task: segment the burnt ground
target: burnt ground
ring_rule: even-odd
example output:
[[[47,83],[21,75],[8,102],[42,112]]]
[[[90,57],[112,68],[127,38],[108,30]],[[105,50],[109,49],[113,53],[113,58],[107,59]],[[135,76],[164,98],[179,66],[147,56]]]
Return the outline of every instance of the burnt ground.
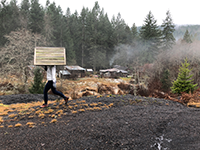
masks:
[[[17,121],[23,125],[24,126],[11,128],[5,127],[12,122],[4,123],[5,128],[0,128],[0,150],[27,150],[31,149],[40,150],[90,150],[127,150],[131,149],[136,150],[170,150],[196,150],[200,149],[200,109],[196,108],[189,108],[179,103],[168,100],[152,98],[138,97],[132,95],[116,96],[106,97],[106,96],[98,98],[94,97],[84,97],[78,100],[84,100],[88,103],[96,102],[100,102],[104,104],[108,104],[113,103],[114,105],[108,109],[81,112],[74,114],[66,108],[62,107],[65,115],[57,118],[57,122],[53,123],[48,123],[51,119],[47,117],[43,119],[39,118],[34,118],[30,119],[26,117]],[[12,95],[8,96],[0,96],[0,100],[5,104],[18,103],[42,100],[44,96],[40,95]],[[36,126],[32,128],[24,125],[28,121],[36,122]],[[54,99],[58,97],[53,96],[49,98]],[[70,103],[77,101],[73,100]]]

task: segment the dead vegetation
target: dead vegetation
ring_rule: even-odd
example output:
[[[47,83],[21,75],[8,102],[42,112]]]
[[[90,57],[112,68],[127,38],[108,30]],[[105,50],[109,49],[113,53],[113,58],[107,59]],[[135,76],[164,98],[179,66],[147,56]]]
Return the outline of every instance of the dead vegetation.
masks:
[[[130,94],[134,95],[134,89],[135,87],[137,92],[136,94],[141,96],[167,99],[178,102],[183,104],[192,103],[196,103],[200,102],[200,88],[196,90],[193,94],[182,93],[181,95],[173,94],[169,92],[163,92],[161,89],[161,84],[156,78],[150,82],[149,81],[148,88],[144,86],[139,84],[135,85],[131,83],[131,79],[127,80],[120,79],[98,78],[90,77],[88,78],[80,78],[76,80],[59,79],[58,77],[57,82],[57,90],[61,91],[66,95],[70,97],[70,99],[77,99],[82,97],[94,95],[93,96],[111,95],[119,95]],[[3,78],[1,79],[0,90],[0,95],[19,94],[23,93],[24,91],[22,90],[23,86],[23,83],[21,83],[17,76],[9,76],[11,77]],[[30,84],[32,79],[29,79],[28,82]],[[50,90],[49,92],[51,94],[52,94]]]

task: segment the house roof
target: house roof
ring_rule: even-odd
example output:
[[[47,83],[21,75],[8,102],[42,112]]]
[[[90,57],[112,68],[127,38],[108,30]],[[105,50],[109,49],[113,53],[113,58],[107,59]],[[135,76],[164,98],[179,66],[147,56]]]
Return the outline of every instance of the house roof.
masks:
[[[124,73],[128,73],[128,72],[124,70],[120,70],[116,68],[112,68],[112,69],[101,70],[99,71],[104,73],[107,72],[115,72],[119,73],[120,72]]]
[[[65,69],[72,70],[85,70],[83,71],[87,70],[79,66],[64,66]]]
[[[93,69],[85,69],[89,72],[93,72]]]
[[[69,71],[65,70],[60,70],[60,74],[61,73],[64,75],[71,75],[71,73]]]

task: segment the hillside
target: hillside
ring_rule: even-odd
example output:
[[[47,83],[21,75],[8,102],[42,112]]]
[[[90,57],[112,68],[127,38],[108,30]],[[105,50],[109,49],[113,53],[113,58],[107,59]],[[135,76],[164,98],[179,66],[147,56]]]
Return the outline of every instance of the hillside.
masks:
[[[189,32],[192,38],[192,40],[200,40],[200,25],[176,25],[174,35],[175,39],[178,40],[181,38],[183,38],[184,35],[187,29],[188,29]]]
[[[42,109],[38,106],[42,99],[42,95],[25,95],[14,95],[0,96],[3,103],[0,107],[3,112],[2,120],[0,120],[0,136],[1,142],[0,144],[1,150],[26,149],[46,149],[50,150],[61,149],[70,150],[74,149],[97,150],[101,149],[118,150],[125,150],[132,149],[137,150],[172,149],[179,149],[186,150],[190,149],[197,150],[200,148],[199,139],[200,130],[199,123],[199,108],[189,108],[179,103],[173,101],[161,99],[140,97],[131,95],[117,95],[109,97],[104,96],[98,98],[94,96],[87,97],[83,97],[77,100],[73,100],[69,101],[68,105],[62,105],[63,101],[57,102],[52,100],[52,104],[47,108]],[[18,102],[22,102],[14,104],[13,99]],[[10,105],[3,105],[11,102],[13,103]],[[35,101],[30,102],[31,99]]]

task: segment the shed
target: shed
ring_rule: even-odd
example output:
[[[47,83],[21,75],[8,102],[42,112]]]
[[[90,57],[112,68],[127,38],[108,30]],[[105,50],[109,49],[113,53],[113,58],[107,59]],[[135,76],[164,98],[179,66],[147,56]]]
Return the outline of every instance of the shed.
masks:
[[[71,74],[69,71],[65,70],[60,70],[58,75],[60,79],[61,78],[70,78]]]
[[[116,68],[110,68],[112,69],[100,70],[100,73],[101,77],[123,77],[127,75],[128,73],[128,72],[124,70],[120,70]]]
[[[64,69],[70,72],[72,77],[85,77],[85,75],[86,69],[79,66],[64,66]]]
[[[87,72],[93,72],[93,69],[86,69]]]

